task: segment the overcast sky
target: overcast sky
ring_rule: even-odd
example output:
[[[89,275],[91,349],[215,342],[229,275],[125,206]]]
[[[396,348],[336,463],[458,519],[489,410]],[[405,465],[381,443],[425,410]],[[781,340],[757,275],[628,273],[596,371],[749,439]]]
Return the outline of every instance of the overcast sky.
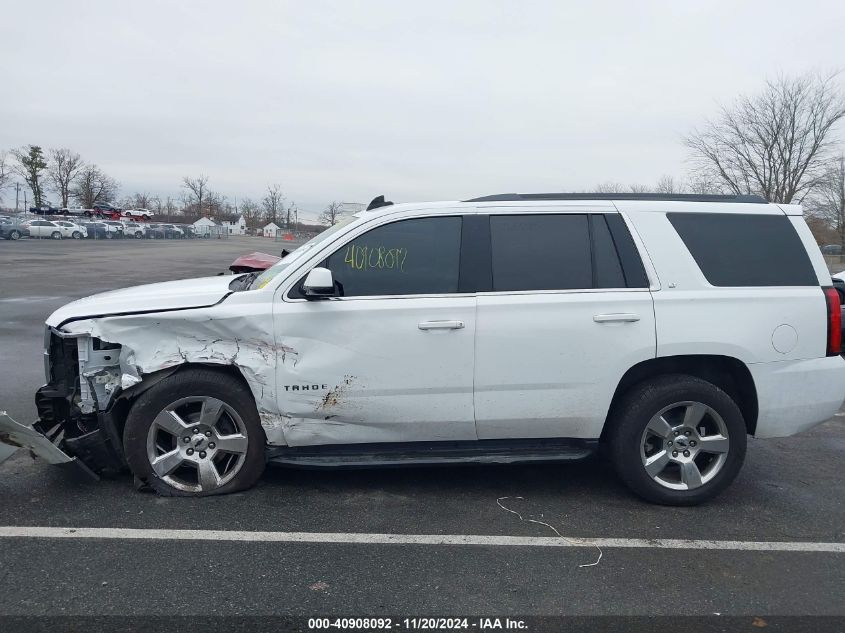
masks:
[[[394,201],[453,199],[500,192],[586,190],[604,181],[654,183],[662,174],[685,175],[683,135],[738,94],[757,90],[768,75],[845,67],[845,3],[841,1],[689,2],[491,2],[318,2],[168,1],[118,2],[1,0],[0,45],[3,74],[0,108],[0,150],[27,144],[72,148],[122,182],[123,195],[139,191],[178,198],[182,176],[207,173],[212,188],[232,198],[261,197],[267,183],[280,183],[288,199],[314,214],[330,200],[367,201],[381,192]]]

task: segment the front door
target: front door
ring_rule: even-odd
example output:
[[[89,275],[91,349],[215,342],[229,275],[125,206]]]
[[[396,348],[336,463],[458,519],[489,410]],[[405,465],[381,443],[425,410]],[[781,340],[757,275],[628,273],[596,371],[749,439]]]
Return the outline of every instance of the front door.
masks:
[[[572,213],[490,215],[493,291],[478,294],[475,388],[475,405],[479,438],[599,438],[614,390],[628,368],[655,355],[655,328],[653,304],[645,272],[627,228],[618,213]]]
[[[298,289],[307,270],[282,301],[277,300],[274,320],[278,361],[277,390],[280,409],[285,416],[284,435],[289,446],[332,444],[464,440],[477,440],[473,411],[473,374],[476,295],[459,291],[462,218],[458,216],[417,218],[384,223],[345,242],[319,264],[332,270],[338,297],[325,300],[306,300]]]

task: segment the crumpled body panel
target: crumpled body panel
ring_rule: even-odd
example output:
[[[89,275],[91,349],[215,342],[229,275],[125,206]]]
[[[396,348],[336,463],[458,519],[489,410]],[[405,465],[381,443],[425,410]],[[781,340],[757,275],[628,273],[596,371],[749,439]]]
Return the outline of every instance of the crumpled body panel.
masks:
[[[86,334],[121,346],[119,355],[120,385],[125,390],[142,381],[146,375],[186,363],[232,365],[241,372],[253,393],[268,443],[278,445],[285,444],[280,413],[276,402],[275,383],[276,362],[283,362],[293,350],[275,343],[272,325],[271,303],[265,301],[228,301],[213,307],[144,314],[78,320],[66,324],[61,330],[75,334]]]

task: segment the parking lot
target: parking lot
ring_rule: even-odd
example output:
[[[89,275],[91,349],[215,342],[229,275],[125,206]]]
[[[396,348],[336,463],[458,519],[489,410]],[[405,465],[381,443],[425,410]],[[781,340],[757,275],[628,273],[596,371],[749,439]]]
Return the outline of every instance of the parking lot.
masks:
[[[256,489],[230,496],[199,499],[162,498],[134,491],[130,476],[95,482],[79,481],[20,452],[0,466],[0,527],[94,528],[85,538],[60,538],[62,531],[8,530],[0,535],[0,614],[13,615],[347,615],[672,615],[743,616],[749,627],[754,616],[845,615],[845,490],[841,484],[845,450],[845,417],[838,417],[789,440],[750,440],[746,464],[733,486],[709,505],[689,508],[651,506],[631,496],[601,459],[563,465],[340,471],[269,469]],[[49,313],[70,300],[119,287],[223,272],[235,257],[259,249],[276,255],[283,245],[268,239],[234,237],[224,240],[102,242],[33,240],[0,243],[0,408],[22,423],[34,419],[33,391],[43,382],[42,323]]]

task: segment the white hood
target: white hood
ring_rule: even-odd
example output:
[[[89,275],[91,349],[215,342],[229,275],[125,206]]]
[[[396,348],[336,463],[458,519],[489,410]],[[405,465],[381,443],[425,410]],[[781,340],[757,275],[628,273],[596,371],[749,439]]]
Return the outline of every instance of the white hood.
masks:
[[[216,304],[230,293],[229,285],[235,277],[227,275],[166,282],[136,286],[98,294],[72,302],[56,310],[47,320],[47,325],[55,327],[69,319],[74,319],[109,315],[202,307]]]

